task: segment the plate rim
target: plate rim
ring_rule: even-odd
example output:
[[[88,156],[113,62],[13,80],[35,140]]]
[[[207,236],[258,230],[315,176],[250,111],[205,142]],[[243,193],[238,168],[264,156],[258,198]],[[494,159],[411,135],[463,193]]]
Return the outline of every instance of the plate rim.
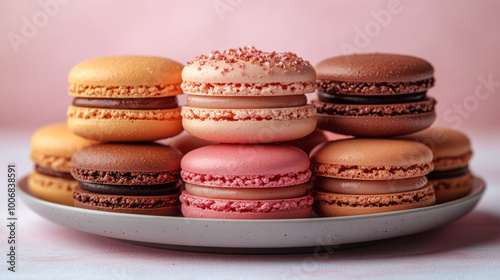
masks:
[[[408,213],[426,211],[442,208],[449,207],[453,205],[462,203],[465,201],[472,200],[477,197],[481,198],[486,189],[486,182],[480,177],[474,176],[474,182],[472,191],[464,197],[447,202],[419,208],[409,209],[390,212],[377,213],[352,216],[330,217],[315,217],[295,219],[220,219],[198,218],[188,218],[180,216],[158,216],[110,212],[79,208],[72,206],[65,205],[52,202],[41,199],[33,195],[25,188],[19,186],[27,180],[28,174],[18,182],[16,190],[19,190],[23,199],[29,199],[37,203],[52,207],[64,209],[86,214],[106,216],[129,217],[134,217],[144,219],[171,220],[205,222],[222,221],[226,223],[237,222],[238,224],[243,223],[253,223],[257,222],[262,223],[307,223],[335,221],[365,219],[371,217],[387,217],[400,215],[402,213]],[[30,207],[33,212],[38,213]],[[478,185],[476,188],[476,181]]]

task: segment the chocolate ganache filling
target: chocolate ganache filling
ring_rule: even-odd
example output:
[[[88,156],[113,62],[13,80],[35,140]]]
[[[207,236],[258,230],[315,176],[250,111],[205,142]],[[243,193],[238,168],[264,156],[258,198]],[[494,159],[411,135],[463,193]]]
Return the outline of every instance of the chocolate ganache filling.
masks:
[[[179,186],[179,182],[175,181],[170,183],[158,185],[115,185],[97,184],[79,181],[80,188],[86,191],[94,193],[103,194],[121,195],[140,196],[170,195],[178,192]]]
[[[176,96],[169,96],[171,97],[151,98],[84,98],[78,97],[74,98],[72,105],[79,107],[97,108],[108,109],[120,109],[143,110],[170,109],[178,107],[177,98]]]
[[[433,171],[430,173],[426,175],[428,179],[429,180],[433,180],[444,179],[462,176],[467,174],[468,170],[468,165],[464,167],[455,169],[439,171]]]
[[[356,95],[336,94],[332,94],[318,91],[318,97],[320,101],[328,103],[347,104],[385,104],[408,103],[415,102],[424,100],[426,97],[426,92],[413,93],[407,94],[385,95]]]
[[[63,172],[57,171],[43,167],[39,166],[40,165],[35,165],[35,171],[39,173],[40,174],[48,176],[53,177],[70,180],[74,180],[74,179],[69,172]]]

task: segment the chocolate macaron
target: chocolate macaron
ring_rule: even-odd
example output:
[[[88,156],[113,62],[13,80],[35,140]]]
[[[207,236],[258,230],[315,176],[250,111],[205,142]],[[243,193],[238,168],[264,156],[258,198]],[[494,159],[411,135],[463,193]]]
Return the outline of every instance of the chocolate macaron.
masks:
[[[313,175],[312,184],[315,201],[313,209],[320,216],[343,216],[369,214],[410,209],[433,205],[435,201],[434,189],[424,176],[433,170],[432,151],[426,146],[418,142],[401,140],[385,139],[372,139],[354,138],[324,143],[315,148],[311,153],[311,167]]]
[[[70,132],[65,123],[57,123],[44,126],[36,131],[31,138],[31,151],[30,155],[32,160],[35,164],[35,168],[28,177],[28,187],[31,193],[37,197],[45,200],[61,204],[69,205],[73,205],[72,193],[77,183],[70,174],[71,168],[71,158],[74,153],[80,149],[94,144],[97,142],[82,138]]]
[[[179,192],[180,164],[182,154],[177,149],[154,143],[140,143],[126,144],[106,143],[92,146],[81,150],[73,155],[71,175],[79,182],[73,194],[75,206],[88,209],[134,214],[161,215],[170,216],[180,214]]]
[[[169,59],[149,56],[114,56],[97,58],[85,61],[75,66],[69,74],[69,94],[75,97],[72,104],[68,110],[68,125],[71,131],[78,135],[89,139],[106,142],[118,142],[151,141],[173,136],[182,131],[181,117],[176,95],[183,94],[180,85],[182,81],[181,77],[182,65]]]
[[[318,127],[333,132],[361,137],[386,137],[407,134],[419,131],[428,127],[432,124],[435,118],[434,106],[436,102],[433,98],[427,97],[426,91],[434,85],[434,70],[431,64],[424,60],[413,56],[375,53],[371,54],[357,54],[334,57],[325,60],[316,65],[317,79],[318,100],[312,102],[317,108]]]
[[[435,189],[437,203],[447,202],[467,195],[471,190],[473,186],[473,176],[468,168],[468,163],[472,155],[471,144],[469,139],[466,135],[459,131],[448,128],[438,127],[432,127],[413,134],[400,137],[400,138],[418,141],[426,145],[432,150],[434,155],[433,162],[435,167],[433,171],[426,176]]]

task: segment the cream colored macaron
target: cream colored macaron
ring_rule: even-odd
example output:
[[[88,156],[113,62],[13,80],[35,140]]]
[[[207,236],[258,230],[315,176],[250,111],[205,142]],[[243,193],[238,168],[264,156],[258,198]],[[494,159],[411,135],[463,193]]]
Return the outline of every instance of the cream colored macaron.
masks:
[[[188,105],[182,108],[182,122],[185,130],[196,137],[210,141],[228,143],[265,143],[287,141],[304,137],[313,132],[316,126],[316,113],[314,107],[307,104],[305,93],[314,92],[316,74],[314,68],[305,60],[292,53],[266,52],[250,47],[219,51],[215,51],[207,55],[199,56],[185,66],[182,75],[182,88],[188,95],[187,101]]]

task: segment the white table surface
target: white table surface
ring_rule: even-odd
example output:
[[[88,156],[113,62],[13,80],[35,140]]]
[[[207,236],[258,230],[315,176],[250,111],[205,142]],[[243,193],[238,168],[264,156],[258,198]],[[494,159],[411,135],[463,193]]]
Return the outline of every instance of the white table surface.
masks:
[[[500,279],[500,144],[500,131],[478,131],[470,134],[475,152],[471,165],[472,172],[486,180],[487,191],[475,210],[461,219],[441,228],[420,234],[381,242],[365,247],[323,254],[271,255],[227,255],[184,252],[150,248],[80,232],[55,224],[40,217],[19,200],[17,207],[18,224],[17,231],[17,273],[7,271],[7,226],[0,226],[0,279],[115,279],[119,280],[134,279],[343,279],[347,278],[364,279]],[[29,140],[32,130],[1,129],[0,134],[0,167],[6,169],[9,163],[16,163],[18,178],[28,174],[33,167],[29,157]],[[3,224],[7,224],[7,196],[6,183],[2,183],[0,194],[0,218]],[[0,172],[1,182],[6,182],[6,170]]]

